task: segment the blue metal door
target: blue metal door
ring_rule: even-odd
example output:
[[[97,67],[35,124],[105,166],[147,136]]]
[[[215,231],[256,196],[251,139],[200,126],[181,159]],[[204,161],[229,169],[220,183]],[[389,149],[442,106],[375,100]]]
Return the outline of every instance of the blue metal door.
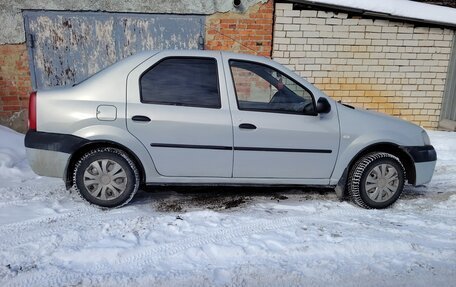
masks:
[[[33,88],[38,89],[60,86],[71,85],[80,81],[123,58],[141,51],[159,49],[200,49],[204,32],[205,16],[189,15],[153,14],[130,14],[95,12],[24,11],[25,25]]]

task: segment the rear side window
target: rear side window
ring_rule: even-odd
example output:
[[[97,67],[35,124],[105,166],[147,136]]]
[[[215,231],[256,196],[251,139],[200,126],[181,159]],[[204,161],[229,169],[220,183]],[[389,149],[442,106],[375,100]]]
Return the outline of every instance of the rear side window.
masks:
[[[144,73],[140,78],[141,102],[145,103],[182,106],[186,106],[210,108],[220,108],[221,106],[218,84],[217,63],[215,59],[207,58],[166,58]]]

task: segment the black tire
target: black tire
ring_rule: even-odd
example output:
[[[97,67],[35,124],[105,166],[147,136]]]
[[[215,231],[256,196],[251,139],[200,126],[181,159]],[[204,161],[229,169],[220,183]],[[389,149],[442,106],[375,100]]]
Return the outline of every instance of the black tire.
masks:
[[[405,181],[405,170],[399,159],[393,155],[381,152],[375,152],[364,155],[357,161],[353,165],[350,171],[347,187],[350,198],[356,205],[365,208],[381,209],[389,207],[399,198],[402,193]],[[367,181],[369,176],[373,175],[375,167],[383,167],[387,166],[393,173],[395,179],[391,180],[397,188],[389,197],[381,190],[379,192],[385,194],[385,200],[379,199],[377,201],[372,199],[374,193],[378,188],[367,191],[366,188]],[[381,184],[387,184],[384,179]],[[377,196],[381,195],[377,191]]]
[[[125,152],[119,149],[113,148],[98,148],[87,153],[82,156],[75,166],[73,175],[74,189],[79,192],[80,196],[91,204],[109,208],[122,206],[126,204],[133,198],[139,187],[140,181],[139,172],[135,164]],[[117,173],[109,174],[118,168],[122,168]],[[92,181],[97,181],[94,183],[87,183]],[[101,172],[97,171],[99,166]],[[102,190],[98,192],[99,186]],[[109,172],[109,167],[113,168]],[[103,162],[105,164],[103,169]],[[103,173],[105,171],[108,173]]]

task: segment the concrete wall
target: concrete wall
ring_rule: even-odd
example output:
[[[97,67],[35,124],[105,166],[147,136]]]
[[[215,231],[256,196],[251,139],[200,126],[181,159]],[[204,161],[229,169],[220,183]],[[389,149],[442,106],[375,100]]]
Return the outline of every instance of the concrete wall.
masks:
[[[293,4],[280,3],[276,5],[276,15],[274,31],[273,59],[298,72],[333,98],[356,106],[380,111],[412,121],[427,128],[437,128],[439,120],[454,30],[439,28],[419,27],[403,22],[364,18],[343,13],[337,13],[314,10],[293,10]]]

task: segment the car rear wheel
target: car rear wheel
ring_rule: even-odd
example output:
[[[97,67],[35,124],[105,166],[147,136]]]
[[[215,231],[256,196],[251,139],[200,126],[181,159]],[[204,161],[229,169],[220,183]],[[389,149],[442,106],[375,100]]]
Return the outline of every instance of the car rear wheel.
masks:
[[[353,166],[349,175],[348,190],[351,200],[356,204],[362,207],[380,209],[386,208],[393,204],[400,196],[403,190],[405,179],[405,170],[399,159],[393,155],[381,152],[374,152],[366,155],[359,159]]]
[[[118,207],[126,204],[131,200],[138,189],[140,180],[137,167],[127,154],[121,150],[114,148],[100,148],[91,151],[82,156],[75,166],[73,179],[74,187],[84,199],[93,204],[103,207]]]

